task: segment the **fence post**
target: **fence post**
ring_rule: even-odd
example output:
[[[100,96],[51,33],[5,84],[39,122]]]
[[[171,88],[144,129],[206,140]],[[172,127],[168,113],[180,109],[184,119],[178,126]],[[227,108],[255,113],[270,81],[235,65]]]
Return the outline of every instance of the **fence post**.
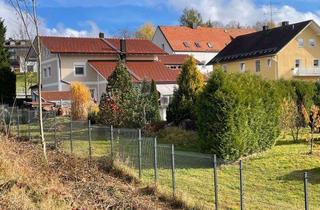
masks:
[[[305,210],[309,210],[308,199],[308,189],[307,187],[308,183],[308,179],[307,172],[304,172],[304,194],[305,206]]]
[[[154,138],[154,177],[155,185],[157,185],[158,179],[158,169],[157,154],[157,138]]]
[[[28,136],[29,140],[31,140],[31,136],[30,125],[31,121],[30,110],[28,110]]]
[[[217,170],[217,163],[216,154],[214,154],[213,159],[214,180],[214,196],[215,202],[214,200],[215,206],[215,210],[218,210],[218,185]]]
[[[54,112],[54,136],[55,148],[56,150],[58,146],[56,133],[57,127],[56,112]]]
[[[110,127],[110,133],[111,147],[111,159],[113,162],[114,158],[114,143],[113,145],[114,141],[113,143],[114,139],[113,126],[112,124]]]
[[[73,152],[73,146],[72,137],[73,139],[72,134],[73,127],[72,123],[72,119],[70,116],[70,150],[72,154]]]
[[[142,143],[141,145],[142,141],[141,130],[140,128],[138,131],[139,132],[138,143],[138,161],[139,175],[139,179],[143,178],[142,177],[142,150],[141,152],[142,148]]]
[[[19,112],[19,108],[17,108],[17,134],[19,138],[20,136],[20,123]]]
[[[239,163],[240,175],[240,210],[244,210],[243,195],[243,164],[241,159]]]
[[[173,193],[173,197],[177,196],[176,195],[176,182],[175,167],[175,149],[173,144],[172,143],[171,150],[171,159],[172,175],[172,183]]]
[[[89,142],[88,140],[89,146],[89,158],[91,161],[92,155],[91,140],[92,137],[91,136],[91,122],[92,121],[88,120],[88,138]]]

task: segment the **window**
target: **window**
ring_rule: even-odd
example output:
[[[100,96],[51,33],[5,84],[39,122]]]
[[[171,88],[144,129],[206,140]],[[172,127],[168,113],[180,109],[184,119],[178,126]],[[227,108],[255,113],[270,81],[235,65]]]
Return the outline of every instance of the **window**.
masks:
[[[319,60],[314,60],[314,64],[313,62],[314,68],[319,68]]]
[[[75,65],[74,69],[75,67],[75,73],[74,71],[75,75],[76,76],[85,76],[85,66],[83,65]]]
[[[311,47],[315,47],[316,45],[316,40],[314,39],[309,39],[309,44]]]
[[[269,59],[268,58],[267,63],[268,68],[271,68],[272,66],[272,61],[273,60]]]
[[[44,70],[43,77],[46,78],[47,78],[47,69],[45,67]]]
[[[201,47],[199,42],[195,42],[195,46],[198,48],[200,48]]]
[[[33,72],[34,68],[33,69],[33,65],[27,65],[27,72]]]
[[[245,63],[240,63],[240,72],[245,72]]]
[[[165,50],[165,46],[163,42],[161,45],[163,50]]]
[[[227,72],[227,65],[225,64],[221,66],[223,67],[222,68],[224,72]]]
[[[207,44],[209,48],[213,48],[213,46],[209,41]]]
[[[298,47],[303,47],[304,45],[304,39],[300,38],[298,40]]]
[[[300,68],[300,59],[296,59],[295,62],[295,68]]]
[[[47,70],[47,77],[51,77],[51,67],[48,67]]]
[[[260,66],[261,68],[260,64],[260,60],[256,60],[256,64],[255,62],[256,66],[256,72],[260,72],[261,70]]]
[[[188,42],[183,42],[183,45],[187,48],[189,48],[190,47]]]

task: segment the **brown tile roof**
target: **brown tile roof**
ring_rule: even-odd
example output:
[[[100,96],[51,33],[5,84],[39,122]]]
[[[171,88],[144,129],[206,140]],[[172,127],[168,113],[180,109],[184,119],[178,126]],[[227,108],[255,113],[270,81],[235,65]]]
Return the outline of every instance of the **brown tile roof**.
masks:
[[[42,94],[42,98],[46,101],[52,101],[67,100],[71,100],[71,92],[69,91],[43,91],[41,92]]]
[[[176,54],[172,55],[164,55],[158,56],[159,61],[163,62],[166,65],[182,65],[185,61],[185,60],[191,56],[187,55],[179,55]],[[199,64],[200,62],[197,60],[195,61]]]
[[[155,81],[159,83],[175,83],[178,76],[180,72],[179,70],[171,70],[166,67],[163,62],[155,61],[127,61],[126,64],[128,70],[131,75],[134,82],[142,82],[144,79],[149,81],[153,79]],[[114,70],[117,64],[117,61],[89,61],[89,64],[105,78],[107,79],[111,74]]]
[[[217,28],[199,27],[195,29],[190,28],[185,26],[159,26],[159,28],[166,38],[169,43],[171,47],[174,51],[183,51],[206,52],[217,52],[221,51],[224,47],[232,41],[232,39],[238,36],[254,32],[256,31],[252,29],[231,29]],[[198,46],[195,46],[197,42]]]
[[[103,39],[97,38],[86,38],[80,37],[82,38],[68,37],[56,37],[42,36],[41,39],[42,44],[46,46],[52,53],[71,53],[94,54],[117,54],[120,47],[120,39],[112,38]],[[136,39],[126,39],[126,46],[128,54],[167,54],[163,50],[148,40]]]

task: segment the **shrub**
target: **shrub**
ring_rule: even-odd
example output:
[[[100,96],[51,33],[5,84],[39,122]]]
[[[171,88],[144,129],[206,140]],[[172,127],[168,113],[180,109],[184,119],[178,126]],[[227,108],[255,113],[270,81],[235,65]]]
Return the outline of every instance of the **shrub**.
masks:
[[[178,89],[174,91],[173,99],[169,105],[167,111],[167,121],[172,122],[176,125],[180,124],[183,121],[187,119],[194,121],[196,120],[195,109],[194,109],[197,97],[201,91],[203,87],[204,83],[203,75],[197,69],[195,58],[189,57],[182,66],[182,70],[177,80]]]
[[[87,86],[80,82],[72,82],[71,85],[71,111],[72,119],[75,120],[87,120],[88,114],[88,107],[91,100],[91,95],[89,90]]]
[[[201,150],[204,152],[209,152],[213,154],[217,154],[220,158],[231,160],[235,160],[241,157],[270,148],[275,142],[279,134],[280,106],[280,97],[273,82],[268,82],[263,80],[259,77],[247,74],[227,74],[220,70],[215,70],[203,91],[200,95],[197,105],[197,120]]]

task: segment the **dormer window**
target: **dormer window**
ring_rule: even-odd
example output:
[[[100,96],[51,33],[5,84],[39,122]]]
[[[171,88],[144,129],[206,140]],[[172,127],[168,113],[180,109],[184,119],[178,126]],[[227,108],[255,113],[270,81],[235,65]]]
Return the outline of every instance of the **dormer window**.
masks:
[[[183,42],[183,45],[187,48],[189,48],[190,47],[188,42]]]
[[[199,42],[195,42],[195,46],[198,48],[200,48],[201,47]]]
[[[209,48],[213,48],[213,45],[209,42],[208,41],[207,45]]]

